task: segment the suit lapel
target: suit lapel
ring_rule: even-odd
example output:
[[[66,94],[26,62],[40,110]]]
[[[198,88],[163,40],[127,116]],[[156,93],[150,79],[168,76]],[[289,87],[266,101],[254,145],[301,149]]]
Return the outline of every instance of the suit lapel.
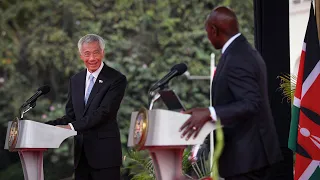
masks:
[[[230,44],[222,55],[217,66],[216,70],[212,83],[212,91],[211,89],[212,97],[212,104],[214,101],[213,102],[214,98],[214,93],[215,85],[220,74],[223,68],[226,63],[227,59],[226,58],[228,54],[233,48],[234,50],[234,45],[235,47],[237,43],[245,40],[245,37],[242,35],[241,35],[238,37]]]
[[[83,112],[83,116],[84,115],[91,103],[95,96],[99,91],[101,87],[107,84],[108,84],[107,74],[107,70],[108,68],[106,64],[104,64],[104,65],[96,80],[94,85],[89,96],[87,103]],[[83,94],[82,99],[84,99],[84,95]]]
[[[85,107],[84,101],[85,87],[86,71],[85,69],[83,72],[82,71],[79,79],[78,77],[76,88],[80,90],[72,91],[76,94],[75,95],[76,98],[74,99],[78,102],[74,105],[79,106],[80,111],[84,110],[84,105]]]
[[[214,86],[216,82],[217,78],[220,74],[222,68],[225,63],[226,60],[225,59],[226,53],[222,54],[222,55],[217,66],[216,71],[214,75],[214,77],[212,83],[212,90],[213,92],[213,88],[216,86]]]

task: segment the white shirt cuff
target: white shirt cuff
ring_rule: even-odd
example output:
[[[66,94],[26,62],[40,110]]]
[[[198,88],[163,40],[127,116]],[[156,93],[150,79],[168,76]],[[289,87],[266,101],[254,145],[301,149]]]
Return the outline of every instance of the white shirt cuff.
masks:
[[[72,130],[75,130],[72,124],[70,123],[67,124],[71,127]]]
[[[214,108],[215,107],[210,106],[209,109],[213,123],[214,122],[218,121],[217,120],[216,112]]]

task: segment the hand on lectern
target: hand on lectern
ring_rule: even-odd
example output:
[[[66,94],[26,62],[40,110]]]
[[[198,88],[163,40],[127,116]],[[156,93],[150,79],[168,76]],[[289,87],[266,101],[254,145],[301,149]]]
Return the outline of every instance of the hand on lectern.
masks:
[[[67,129],[72,130],[70,126],[68,125],[57,125],[57,127],[63,128]]]
[[[211,121],[211,116],[210,112],[208,108],[195,108],[188,110],[182,113],[189,114],[192,116],[181,126],[180,131],[180,132],[183,131],[181,138],[183,138],[186,136],[187,136],[186,140],[188,140],[193,134],[194,136],[192,137],[196,138],[201,129],[204,125],[206,122]]]

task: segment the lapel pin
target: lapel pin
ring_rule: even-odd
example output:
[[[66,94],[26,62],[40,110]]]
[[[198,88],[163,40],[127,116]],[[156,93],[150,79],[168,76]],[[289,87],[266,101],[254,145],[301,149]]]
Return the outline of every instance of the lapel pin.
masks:
[[[103,80],[99,80],[99,83],[103,83]]]

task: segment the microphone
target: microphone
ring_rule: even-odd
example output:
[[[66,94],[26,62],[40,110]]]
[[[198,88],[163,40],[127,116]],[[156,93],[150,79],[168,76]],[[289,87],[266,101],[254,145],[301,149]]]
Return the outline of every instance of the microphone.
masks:
[[[177,76],[179,76],[186,72],[187,70],[187,65],[183,63],[179,63],[181,64],[177,64],[172,67],[169,73],[164,76],[163,78],[158,81],[150,88],[149,92],[151,92],[159,88],[160,86],[160,88],[167,84],[171,79]]]
[[[38,88],[37,92],[22,105],[22,107],[25,107],[29,105],[34,103],[37,99],[39,97],[42,95],[43,95],[47,94],[50,90],[50,86],[46,85],[44,86],[43,86],[39,88]]]

